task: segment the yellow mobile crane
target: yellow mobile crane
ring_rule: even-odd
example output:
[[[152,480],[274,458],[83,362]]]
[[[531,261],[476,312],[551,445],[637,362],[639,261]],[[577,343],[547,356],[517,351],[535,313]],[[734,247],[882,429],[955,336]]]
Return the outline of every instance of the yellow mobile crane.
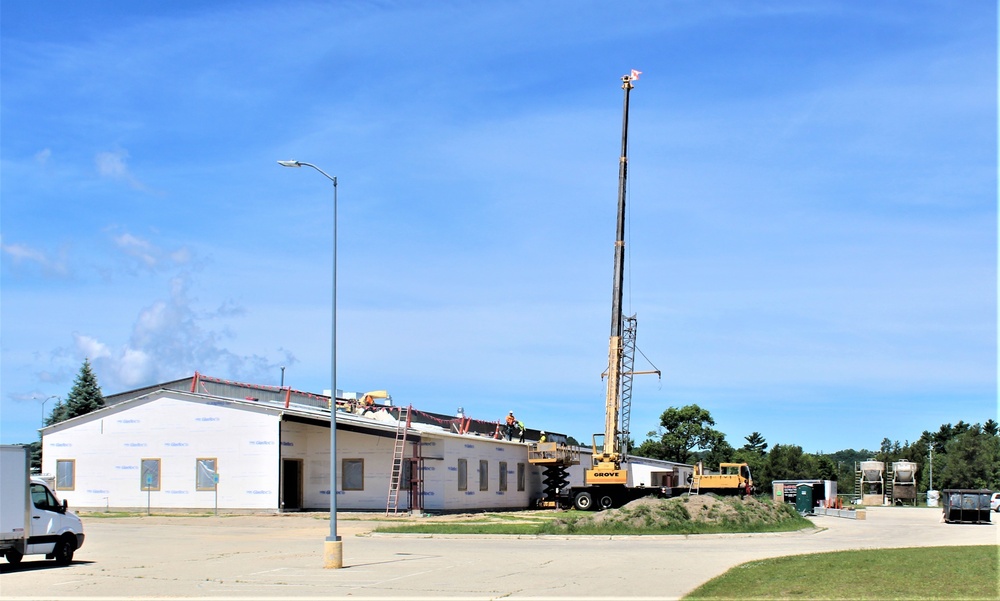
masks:
[[[604,434],[595,434],[593,438],[593,467],[585,471],[585,485],[627,485],[628,472],[621,467],[623,445],[620,436],[619,424],[621,404],[620,387],[622,372],[622,349],[623,319],[622,308],[625,244],[625,215],[627,168],[627,146],[629,107],[629,98],[633,80],[638,78],[638,73],[633,70],[630,75],[622,76],[624,96],[621,156],[619,166],[618,207],[614,262],[611,332],[609,346]]]
[[[617,227],[614,254],[614,279],[612,303],[611,335],[609,345],[604,434],[594,434],[592,448],[593,465],[586,469],[584,485],[566,488],[565,466],[576,464],[578,458],[567,455],[565,460],[554,443],[541,443],[555,448],[530,449],[529,462],[546,466],[546,500],[565,505],[571,502],[577,509],[605,509],[620,506],[639,497],[650,495],[670,496],[671,489],[663,487],[628,486],[629,472],[623,465],[626,460],[624,452],[628,437],[632,375],[642,373],[661,373],[657,370],[650,372],[637,372],[632,370],[636,316],[623,317],[622,308],[624,269],[627,163],[627,141],[630,91],[640,72],[634,70],[621,78],[624,92],[622,138],[619,173]]]

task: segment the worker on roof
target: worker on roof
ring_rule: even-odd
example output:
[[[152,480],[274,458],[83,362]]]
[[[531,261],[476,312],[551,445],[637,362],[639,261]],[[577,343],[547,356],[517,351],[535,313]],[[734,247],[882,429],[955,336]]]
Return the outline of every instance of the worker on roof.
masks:
[[[508,441],[512,440],[512,437],[517,421],[513,411],[510,411],[506,417],[505,432],[505,436]]]
[[[370,394],[365,394],[362,401],[363,409],[361,415],[363,416],[369,412],[375,412],[375,405],[373,396]]]
[[[516,424],[519,432],[519,443],[524,443],[525,433],[526,429],[522,421],[517,420]]]

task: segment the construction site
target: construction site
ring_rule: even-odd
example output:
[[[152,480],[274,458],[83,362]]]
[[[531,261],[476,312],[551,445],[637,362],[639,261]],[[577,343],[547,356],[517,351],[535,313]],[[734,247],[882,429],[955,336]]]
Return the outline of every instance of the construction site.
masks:
[[[105,408],[43,429],[43,472],[55,474],[55,488],[76,507],[121,507],[267,509],[286,511],[335,507],[346,510],[437,511],[572,506],[582,510],[615,508],[645,496],[669,497],[684,492],[752,493],[749,467],[737,465],[735,476],[710,476],[699,467],[627,455],[630,433],[633,376],[661,372],[635,370],[637,317],[623,314],[628,156],[629,99],[640,72],[635,70],[621,77],[623,100],[611,314],[603,430],[587,445],[570,445],[564,434],[523,429],[514,442],[509,424],[473,419],[459,409],[455,415],[434,414],[393,402],[388,391],[313,393],[230,381],[199,375],[109,396]],[[330,482],[331,458],[336,457],[337,482]],[[330,449],[333,423],[339,436],[336,449]]]

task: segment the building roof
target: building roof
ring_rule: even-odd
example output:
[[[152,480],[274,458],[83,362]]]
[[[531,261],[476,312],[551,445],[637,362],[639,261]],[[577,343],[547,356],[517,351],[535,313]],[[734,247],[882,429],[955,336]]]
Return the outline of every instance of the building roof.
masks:
[[[330,422],[329,397],[285,388],[227,381],[196,373],[192,376],[105,397],[106,407],[90,413],[42,428],[41,433],[56,431],[124,409],[129,405],[148,401],[165,393],[174,398],[185,398],[193,401],[227,405],[238,409],[263,411],[279,416],[284,420],[328,427]],[[407,435],[428,435],[464,438],[470,436],[495,440],[496,443],[521,444],[507,441],[499,435],[500,423],[473,419],[464,415],[454,416],[422,411],[409,407],[409,424]],[[376,405],[376,411],[368,415],[359,415],[348,410],[354,407],[360,394],[348,393],[338,397],[337,429],[362,432],[379,436],[395,437],[398,430],[401,407],[392,405]],[[630,455],[627,461],[654,466],[691,466],[674,462]],[[526,440],[537,441],[539,430],[527,429]],[[546,430],[549,437],[566,439],[565,435]],[[588,454],[592,449],[580,445],[579,450]]]
[[[274,387],[231,382],[208,377],[196,373],[194,377],[175,380],[105,397],[106,406],[93,412],[42,428],[42,433],[55,431],[123,410],[130,405],[146,402],[164,394],[170,397],[230,406],[237,409],[265,411],[288,420],[328,427],[330,422],[329,397]],[[470,435],[491,438],[495,435],[497,424],[462,416],[456,417],[420,411],[410,408],[408,435],[419,433],[458,437]],[[362,431],[377,435],[394,437],[398,430],[400,407],[389,405],[377,405],[375,412],[364,416],[348,411],[355,401],[338,398],[337,429]]]
[[[233,399],[260,400],[265,399],[278,400],[322,408],[329,408],[329,396],[295,390],[290,387],[243,383],[213,377],[196,372],[193,376],[170,381],[111,395],[105,397],[105,405],[113,405],[161,389],[203,393]]]
[[[268,403],[282,405],[289,415],[296,415],[296,411],[319,410],[328,423],[330,399],[329,395],[316,394],[285,387],[245,383],[221,379],[196,372],[191,376],[104,397],[106,405],[114,405],[162,390],[169,390],[204,394],[235,401],[241,400],[264,404]],[[499,421],[478,420],[464,415],[454,416],[411,408],[409,417],[412,428],[419,430],[424,426],[428,426],[427,432],[435,432],[435,426],[447,432],[493,437],[498,431]],[[338,391],[338,406],[344,408],[352,406],[364,393]],[[377,408],[398,412],[399,407],[393,405],[390,397],[387,403],[376,404]],[[537,440],[540,430],[528,428],[526,432],[526,439]],[[565,435],[548,430],[550,437],[565,439]],[[338,421],[344,416],[353,414],[341,411],[338,415]],[[363,423],[369,423],[374,419],[365,415]],[[397,422],[393,418],[392,425],[394,430]]]

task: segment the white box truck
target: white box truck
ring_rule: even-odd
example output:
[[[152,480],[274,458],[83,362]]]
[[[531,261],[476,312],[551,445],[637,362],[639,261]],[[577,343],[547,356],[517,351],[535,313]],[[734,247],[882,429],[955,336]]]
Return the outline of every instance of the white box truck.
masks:
[[[74,553],[84,543],[84,534],[81,520],[69,510],[66,501],[60,502],[43,480],[30,478],[30,457],[28,448],[20,445],[0,445],[0,553],[12,564],[18,564],[24,555],[41,554],[61,565],[67,565],[72,561]]]

